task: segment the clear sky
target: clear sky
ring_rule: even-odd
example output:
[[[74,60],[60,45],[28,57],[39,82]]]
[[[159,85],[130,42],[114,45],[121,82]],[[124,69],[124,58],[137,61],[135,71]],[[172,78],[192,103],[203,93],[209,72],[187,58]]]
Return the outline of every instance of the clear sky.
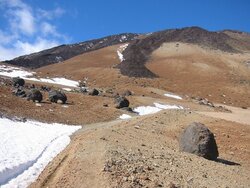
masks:
[[[179,28],[189,26],[199,26],[212,31],[227,29],[232,29],[250,32],[250,0],[153,0],[0,0],[0,60],[13,58],[20,55],[42,50],[57,45],[65,43],[72,43],[125,32],[131,32],[142,33],[174,28]]]

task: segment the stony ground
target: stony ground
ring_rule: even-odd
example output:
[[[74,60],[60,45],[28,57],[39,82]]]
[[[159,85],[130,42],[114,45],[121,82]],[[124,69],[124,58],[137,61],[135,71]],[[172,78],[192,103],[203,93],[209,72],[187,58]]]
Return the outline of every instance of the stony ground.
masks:
[[[6,114],[38,119],[43,121],[67,123],[84,125],[82,129],[72,136],[72,143],[51,162],[35,182],[29,187],[249,187],[250,183],[250,160],[250,150],[249,146],[250,134],[249,116],[246,116],[250,111],[246,109],[226,106],[231,111],[225,111],[198,104],[193,100],[186,99],[182,101],[161,97],[164,91],[150,87],[144,94],[130,96],[131,106],[144,105],[149,105],[155,102],[171,103],[184,106],[187,110],[166,110],[153,115],[141,117],[136,116],[129,120],[114,120],[121,114],[126,112],[114,108],[112,96],[91,96],[78,93],[67,93],[69,100],[66,108],[59,104],[53,104],[48,101],[46,92],[44,92],[45,102],[38,106],[34,103],[14,96],[10,93],[12,88],[7,85],[1,85],[1,112]],[[219,151],[219,159],[215,161],[210,161],[191,154],[180,152],[178,144],[179,135],[187,125],[194,121],[203,123],[208,126],[215,135]],[[103,107],[104,103],[108,103],[109,107]]]
[[[172,110],[174,111],[163,111],[154,115],[150,115],[146,117],[137,117],[125,121],[119,120],[103,123],[87,125],[72,137],[72,142],[67,149],[58,156],[45,170],[36,183],[30,187],[249,187],[250,183],[249,159],[250,155],[249,140],[250,126],[234,123],[227,121],[208,117],[189,111]],[[205,124],[215,133],[220,155],[218,161],[210,161],[191,154],[179,152],[178,143],[178,138],[181,131],[190,123],[194,120]]]

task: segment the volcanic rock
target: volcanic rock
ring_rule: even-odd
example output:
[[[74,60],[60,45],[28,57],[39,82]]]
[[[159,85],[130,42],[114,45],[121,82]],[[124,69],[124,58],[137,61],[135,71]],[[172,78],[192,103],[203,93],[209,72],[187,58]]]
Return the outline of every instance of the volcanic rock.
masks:
[[[120,109],[121,108],[129,107],[129,103],[128,99],[127,99],[124,97],[119,97],[115,99],[116,107],[116,108]]]
[[[205,158],[211,160],[216,160],[219,154],[218,153],[217,145],[214,136],[214,134],[204,125],[203,124],[195,122],[191,124],[186,128],[181,136],[179,141],[180,151],[182,151],[194,154]]]
[[[33,102],[37,102],[36,101],[40,103],[43,99],[43,96],[41,92],[37,89],[34,89],[30,90],[30,91],[27,96],[27,100],[32,100]]]
[[[51,90],[49,93],[49,99],[51,102],[58,103],[56,102],[61,101],[64,105],[67,100],[67,97],[64,92],[55,90]]]
[[[13,85],[13,86],[17,87],[22,86],[24,86],[25,82],[24,79],[23,79],[19,77],[15,77],[12,79]]]
[[[99,91],[98,90],[94,88],[95,89],[90,90],[88,94],[94,96],[95,96],[99,95]]]

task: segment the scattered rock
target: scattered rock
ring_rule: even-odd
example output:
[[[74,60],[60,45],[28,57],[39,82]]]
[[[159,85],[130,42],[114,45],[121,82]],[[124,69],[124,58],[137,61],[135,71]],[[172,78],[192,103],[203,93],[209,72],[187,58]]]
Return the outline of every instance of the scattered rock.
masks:
[[[113,90],[111,88],[109,89],[108,89],[104,92],[108,93],[113,94]]]
[[[135,129],[140,129],[140,127],[138,126],[134,126]]]
[[[211,107],[215,107],[214,104],[207,99],[205,98],[200,98],[198,102],[200,105],[206,105]]]
[[[88,94],[94,96],[95,96],[99,95],[99,91],[98,90],[94,88],[95,89],[90,90]]]
[[[206,105],[211,107],[215,107],[215,106],[212,102],[205,98],[197,97],[191,97],[193,100],[201,105]]]
[[[19,77],[14,77],[13,79],[12,77],[13,86],[17,87],[22,86],[24,86],[25,82],[24,79],[23,79]]]
[[[205,158],[211,160],[216,160],[219,154],[218,153],[217,145],[214,136],[214,134],[204,125],[203,124],[194,122],[195,123],[190,124],[184,131],[180,138],[179,144],[180,146],[180,150],[186,152],[194,154]]]
[[[51,102],[58,103],[60,101],[64,104],[66,103],[67,99],[67,97],[64,92],[55,90],[53,90],[49,92],[49,99]]]
[[[126,96],[131,96],[132,94],[133,93],[129,90],[127,90],[121,95],[125,97]]]
[[[124,97],[119,97],[115,99],[116,107],[116,108],[120,109],[121,108],[129,107],[129,103],[128,99],[127,99]]]
[[[32,100],[34,102],[39,102],[39,103],[43,100],[43,96],[41,92],[37,89],[34,89],[30,90],[30,91],[27,96],[27,100]]]
[[[20,87],[12,91],[13,94],[17,96],[22,98],[26,97],[26,93],[24,89],[21,88],[23,87]]]
[[[81,87],[80,90],[81,93],[87,93],[87,88],[83,87]]]
[[[48,92],[52,89],[50,87],[46,86],[42,86],[40,87],[42,91],[46,91]]]

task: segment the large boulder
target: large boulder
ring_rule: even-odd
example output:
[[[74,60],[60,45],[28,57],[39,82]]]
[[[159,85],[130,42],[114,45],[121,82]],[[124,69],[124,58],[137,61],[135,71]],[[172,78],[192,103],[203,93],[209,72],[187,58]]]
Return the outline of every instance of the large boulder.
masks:
[[[37,89],[31,89],[27,96],[27,100],[32,100],[34,102],[39,102],[39,103],[43,100],[43,96],[41,92]]]
[[[182,151],[194,154],[205,158],[211,160],[216,160],[219,154],[218,152],[217,145],[215,140],[214,135],[204,124],[194,122],[189,125],[184,131],[181,136],[179,141],[180,151]]]
[[[99,95],[99,91],[98,90],[94,88],[95,89],[90,90],[88,94],[94,96],[95,96]]]
[[[60,100],[63,104],[66,103],[67,99],[67,97],[64,92],[56,90],[53,90],[49,91],[49,99],[50,101],[55,103],[59,103]]]
[[[22,86],[24,86],[25,82],[24,79],[23,79],[19,77],[14,77],[13,79],[12,77],[13,86],[17,87]]]
[[[115,99],[116,107],[116,108],[120,109],[121,108],[129,107],[129,103],[128,99],[127,99],[124,97],[118,97]]]

